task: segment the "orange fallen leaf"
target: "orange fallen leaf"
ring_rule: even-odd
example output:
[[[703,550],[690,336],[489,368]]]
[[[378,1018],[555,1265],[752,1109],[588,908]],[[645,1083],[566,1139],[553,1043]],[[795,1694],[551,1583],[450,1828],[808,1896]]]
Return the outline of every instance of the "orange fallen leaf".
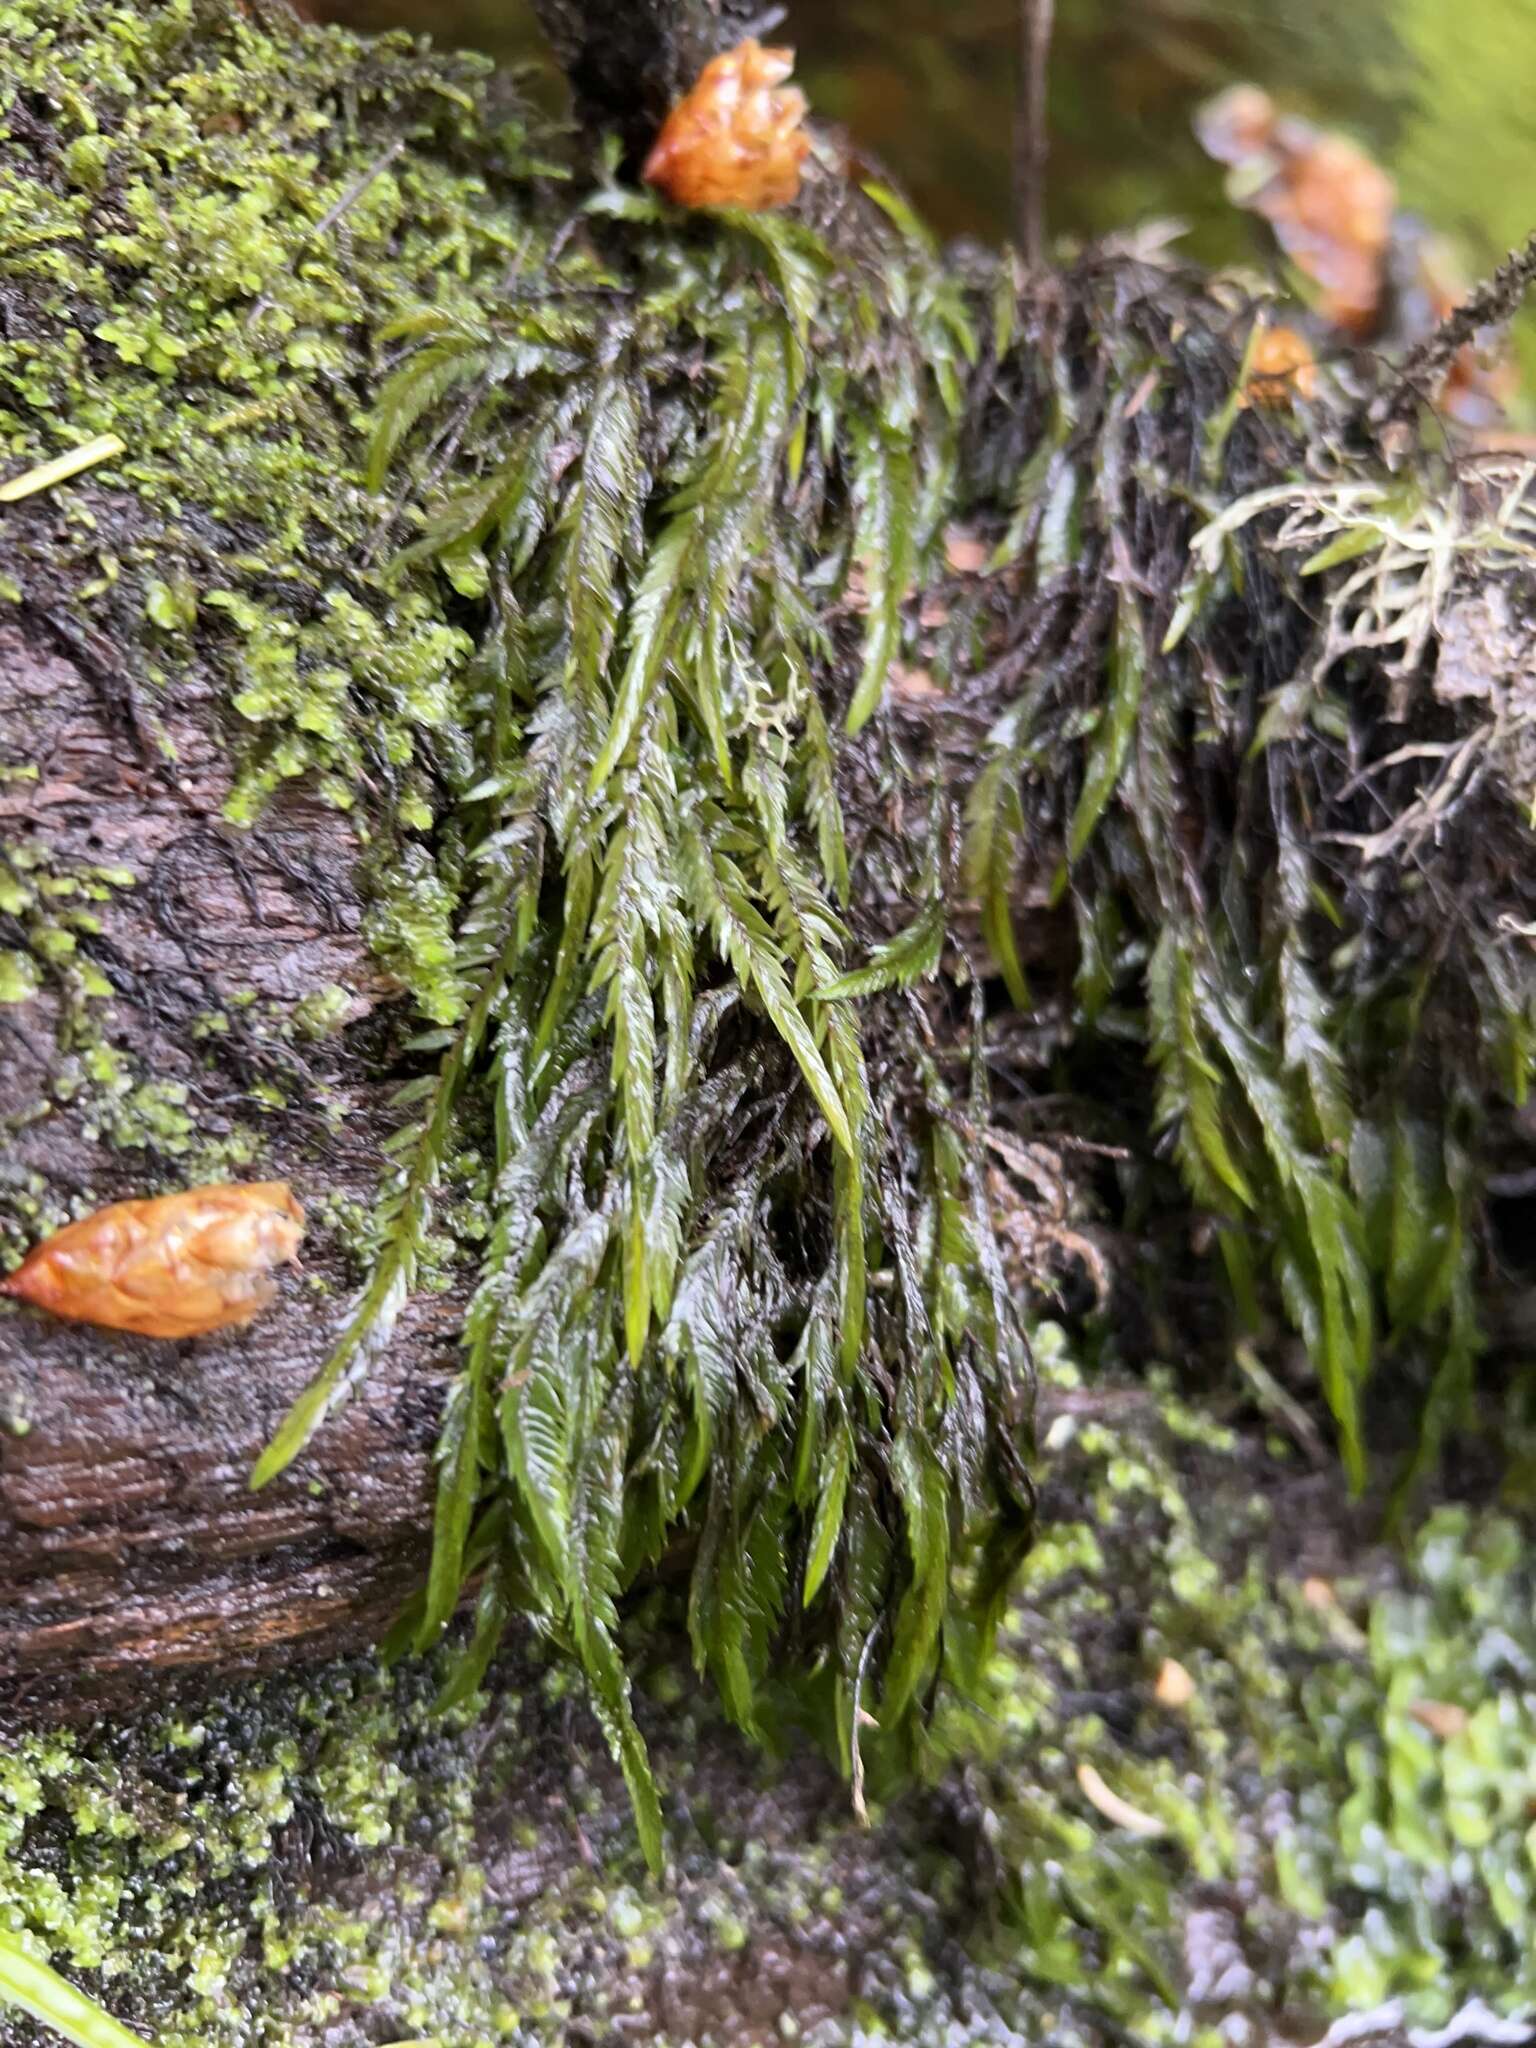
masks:
[[[1199,111],[1196,132],[1208,154],[1231,168],[1228,190],[1235,203],[1266,218],[1290,261],[1320,287],[1320,309],[1329,322],[1362,339],[1377,327],[1385,289],[1387,256],[1397,199],[1394,181],[1353,141],[1282,113],[1260,88],[1244,84],[1229,88]]]
[[[1326,320],[1356,341],[1374,340],[1402,350],[1422,340],[1466,297],[1466,287],[1447,242],[1398,209],[1395,183],[1357,143],[1282,112],[1261,88],[1244,83],[1231,87],[1206,104],[1196,117],[1196,134],[1209,155],[1229,167],[1228,192],[1234,203],[1267,219],[1283,252],[1318,288],[1317,309]],[[1497,420],[1515,393],[1518,378],[1508,352],[1494,337],[1482,335],[1459,351],[1433,400],[1447,416],[1465,426],[1485,429]],[[1294,391],[1307,397],[1298,373]]]

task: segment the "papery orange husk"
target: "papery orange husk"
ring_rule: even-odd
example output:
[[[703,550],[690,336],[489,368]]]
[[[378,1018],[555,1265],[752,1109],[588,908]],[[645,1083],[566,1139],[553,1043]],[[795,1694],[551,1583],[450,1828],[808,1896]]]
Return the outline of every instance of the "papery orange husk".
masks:
[[[1234,202],[1268,219],[1283,251],[1318,287],[1317,312],[1354,340],[1369,340],[1401,352],[1426,338],[1466,295],[1450,246],[1409,215],[1397,211],[1394,181],[1354,143],[1279,112],[1269,95],[1254,85],[1233,86],[1202,107],[1195,123],[1200,142],[1212,157],[1230,167],[1228,190]],[[1481,335],[1458,353],[1433,401],[1448,418],[1464,426],[1487,427],[1499,420],[1519,382],[1509,352],[1497,336]]]
[[[34,1249],[15,1272],[0,1282],[0,1291],[64,1318],[157,1338],[184,1338],[249,1322],[274,1297],[273,1267],[295,1259],[304,1228],[304,1213],[285,1182],[209,1185],[175,1194],[115,1203],[61,1229]]]
[[[1267,94],[1250,84],[1232,87],[1202,109],[1195,127],[1206,152],[1233,168],[1228,190],[1236,203],[1268,219],[1285,254],[1320,287],[1318,309],[1330,322],[1358,338],[1372,333],[1383,310],[1388,246],[1397,204],[1393,180],[1354,142],[1278,112]]]
[[[708,62],[691,91],[671,109],[643,168],[642,177],[675,203],[690,207],[733,207],[756,211],[789,204],[799,192],[801,168],[811,145],[802,125],[808,107],[802,92],[782,85],[793,69],[794,53],[788,48],[765,47],[752,38]]]
[[[1261,327],[1250,346],[1241,402],[1273,408],[1289,405],[1298,397],[1309,401],[1316,396],[1316,358],[1309,341],[1296,329],[1283,325]]]

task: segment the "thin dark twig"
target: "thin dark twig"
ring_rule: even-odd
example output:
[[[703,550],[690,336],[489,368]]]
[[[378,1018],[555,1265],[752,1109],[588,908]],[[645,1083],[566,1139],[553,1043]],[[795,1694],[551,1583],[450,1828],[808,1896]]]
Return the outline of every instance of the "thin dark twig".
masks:
[[[1385,424],[1408,416],[1425,393],[1437,390],[1461,349],[1475,340],[1480,331],[1508,320],[1518,309],[1526,293],[1536,281],[1536,236],[1534,232],[1523,246],[1510,252],[1495,272],[1446,317],[1404,360],[1390,389],[1378,398],[1372,414],[1377,424]]]
[[[1048,152],[1047,91],[1050,48],[1054,23],[1055,0],[1018,0],[1018,76],[1014,142],[1013,187],[1014,228],[1020,252],[1028,266],[1039,269],[1044,259],[1044,211],[1045,175]]]

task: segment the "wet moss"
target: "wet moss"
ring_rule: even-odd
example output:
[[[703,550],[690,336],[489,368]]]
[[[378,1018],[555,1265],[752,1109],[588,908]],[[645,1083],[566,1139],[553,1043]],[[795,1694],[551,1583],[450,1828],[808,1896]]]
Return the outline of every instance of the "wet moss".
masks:
[[[469,1727],[428,1714],[432,1673],[351,1668],[89,1736],[21,1738],[0,1772],[0,1910],[60,1963],[170,2043],[645,2037],[743,2042],[777,2024],[753,2004],[760,1983],[806,2036],[1200,2040],[1401,1993],[1427,2018],[1474,1989],[1508,2001],[1527,1950],[1522,1674],[1529,1592],[1501,1524],[1442,1517],[1398,1583],[1357,1589],[1323,1571],[1309,1594],[1269,1555],[1291,1468],[1177,1402],[1168,1387],[1086,1387],[1054,1357],[1051,1521],[985,1685],[968,1704],[941,1686],[938,1724],[921,1741],[937,1788],[906,1791],[896,1765],[868,1738],[872,1836],[854,1828],[830,1778],[746,1760],[714,1708],[669,1665],[639,1715],[662,1763],[673,1867],[653,1885],[641,1867],[613,1770],[575,1712],[569,1674],[537,1663],[496,1673],[489,1720]],[[425,57],[404,42],[368,48],[201,1],[1,4],[0,276],[28,315],[0,354],[0,430],[18,469],[98,432],[125,451],[16,517],[8,602],[32,611],[67,602],[120,654],[146,745],[171,746],[164,713],[180,691],[212,683],[232,763],[230,818],[301,777],[358,821],[373,897],[372,936],[418,1010],[448,1028],[476,1014],[460,969],[464,834],[481,783],[469,723],[523,718],[529,625],[535,657],[560,669],[572,617],[606,662],[620,629],[592,560],[623,571],[633,598],[655,557],[585,456],[562,489],[555,562],[583,598],[568,614],[500,605],[499,669],[482,611],[503,560],[542,536],[489,532],[507,506],[451,494],[437,502],[467,414],[457,402],[466,362],[488,438],[463,467],[504,494],[526,428],[516,365],[481,348],[486,308],[539,265],[563,202],[474,65]],[[794,577],[732,625],[764,659],[745,679],[752,775],[712,797],[722,923],[775,1000],[790,956],[830,999],[846,942],[827,903],[848,893],[835,758],[800,650],[809,645],[864,717],[904,632],[905,571],[918,544],[894,531],[900,505],[916,520],[906,443],[856,435],[850,485],[835,457],[848,388],[827,388],[815,418],[790,425],[825,266],[821,244],[736,223],[686,250],[652,205],[605,186],[591,214],[624,222],[641,324],[622,389],[600,347],[582,365],[595,421],[619,440],[629,472],[682,484],[707,446],[682,391],[721,348],[714,411],[750,425],[772,413],[824,539],[820,589],[842,595],[815,619],[793,613]],[[831,1288],[793,1299],[808,1371],[825,1391],[791,1481],[816,1527],[857,1513],[838,1652],[853,1670],[881,1612],[906,1607],[908,1694],[936,1684],[941,1570],[907,1571],[920,1546],[854,1465],[887,1415],[843,1398]],[[1064,425],[1044,519],[1037,391],[1003,388],[1011,416],[966,457],[965,486],[992,519],[1014,505],[1002,567],[1035,548],[1043,588],[1092,494],[1111,506],[1127,486],[1078,474]],[[1144,706],[1142,624],[1126,607],[1113,668],[1116,702],[1099,695],[1101,647],[1074,627],[1065,831],[1077,857],[1119,831],[1117,782]],[[971,1313],[964,1159],[945,1121],[908,1151],[932,1167],[876,1305],[928,1315],[913,1273],[941,1245],[932,1326],[954,1333]],[[750,1460],[788,1380],[727,1397],[715,1302],[737,1303],[728,1211],[695,1250],[688,1343],[644,1384],[657,1405],[684,1376]],[[1042,745],[1010,704],[983,701],[1002,831],[974,803],[970,860],[986,861],[989,933],[1005,982],[1023,834],[1018,779]],[[599,918],[631,920],[603,955],[644,982],[653,916],[619,873],[622,820],[672,825],[675,809],[656,745],[578,857]],[[905,418],[958,412],[975,311],[915,243],[891,267],[917,288],[938,390],[915,343],[895,364]],[[81,1040],[78,1081],[103,1129],[192,1162],[195,1127],[174,1086],[139,1073],[110,1037]],[[53,867],[19,868],[0,989],[73,973],[83,914]],[[569,1011],[597,1041],[576,961],[591,900],[507,1006],[498,1056],[509,1124],[520,1117],[518,1004],[529,1041]],[[419,1285],[491,1221],[485,1162],[444,1116],[429,1175],[445,1170],[457,1203],[422,1228],[410,1270]],[[386,457],[411,443],[445,572],[385,572],[397,510],[362,470],[373,426]],[[769,1630],[741,1598],[700,1653],[714,1659],[742,1720],[795,1733],[771,1691]],[[1165,957],[1165,1049],[1189,1099],[1167,1113],[1211,1143],[1213,1066],[1193,1035],[1194,968]],[[1082,917],[1084,1014],[1132,981],[1146,954],[1119,886]],[[812,1207],[776,1194],[785,1256],[852,1263],[850,1175]],[[892,341],[914,342],[854,266],[843,309],[872,339],[862,367],[876,413],[885,404]],[[890,1491],[904,1485],[932,1549],[946,1523],[915,1390]],[[1143,404],[1150,357],[1134,332],[1104,376],[1124,429],[1152,436],[1158,405]],[[744,832],[723,807],[748,797],[795,858],[768,884],[738,880]],[[770,1608],[788,1507],[748,1547],[723,1513],[709,1533],[747,1585],[760,1569]],[[604,338],[607,316],[539,309],[540,371],[558,385],[568,346]],[[646,1417],[668,1501],[700,1485],[709,1426],[675,1442]],[[996,622],[958,599],[933,658],[974,673]],[[608,1358],[616,1317],[607,1297],[545,1348]],[[572,282],[602,309],[623,294],[596,243],[570,254]],[[927,479],[920,514],[937,548],[957,453],[947,442]],[[624,1567],[663,1543],[661,1492],[641,1500]],[[558,390],[528,460],[566,478]],[[551,1140],[563,1192],[598,1181],[563,1126]],[[396,323],[411,359],[382,423],[373,414]],[[786,1094],[785,1064],[754,1025],[751,1082]],[[1105,1787],[1161,1834],[1112,1829],[1084,1786]],[[911,849],[883,853],[886,896],[910,901]],[[880,786],[872,814],[903,782],[874,749],[853,765]],[[779,699],[796,698],[805,750],[779,753]],[[527,1230],[549,1244],[564,1211],[530,1196]],[[586,785],[549,770],[552,808],[570,828],[565,798]],[[1169,1663],[1193,1682],[1173,1708],[1156,1688]],[[1197,361],[1204,396],[1228,373],[1214,347]],[[862,666],[851,614],[878,616]],[[322,991],[293,1023],[302,1032],[331,1014]],[[803,1098],[785,1157],[810,1150]],[[758,279],[782,286],[771,338]],[[595,1289],[585,1267],[569,1283],[582,1315]],[[612,1124],[608,1094],[571,1121]]]
[[[1315,2038],[1333,2018],[1400,1998],[1410,2021],[1437,2025],[1475,1995],[1508,2013],[1532,2001],[1533,1583],[1515,1525],[1497,1510],[1441,1509],[1404,1558],[1367,1546],[1300,1455],[1194,1418],[1174,1390],[1084,1381],[1050,1329],[1043,1332],[1052,1532],[1036,1550],[979,1691],[941,1704],[925,1788],[872,1782],[873,1827],[860,1829],[832,1780],[801,1755],[789,1768],[748,1752],[696,1686],[676,1679],[666,1630],[651,1630],[641,1718],[668,1791],[669,1869],[661,1882],[645,1874],[616,1770],[573,1702],[569,1670],[529,1647],[491,1672],[485,1694],[445,1718],[433,1711],[434,1669],[340,1666],[311,1679],[278,1679],[93,1733],[33,1733],[0,1754],[0,1926],[27,1930],[43,1953],[168,2047],[305,2048],[430,2037],[473,2044],[643,2037],[662,2048],[803,2038],[833,2048],[859,2041],[1205,2044]],[[1099,1809],[1090,1783],[1161,1831],[1140,1836]]]
[[[21,1002],[49,981],[61,998],[61,1013],[75,1031],[86,1027],[90,1004],[111,995],[112,985],[81,949],[79,940],[101,932],[101,917],[93,906],[107,904],[115,893],[134,887],[136,878],[126,867],[62,861],[39,835],[29,834],[0,842],[0,914],[24,943],[8,952],[19,988],[4,999]],[[10,778],[23,784],[36,778],[36,765],[31,763],[31,774]]]
[[[146,8],[14,0],[0,11],[0,283],[14,312],[0,356],[0,468],[15,475],[96,434],[120,436],[122,455],[9,510],[3,613],[35,619],[61,606],[121,670],[114,680],[149,745],[169,750],[166,712],[214,691],[230,760],[227,817],[249,823],[281,784],[302,776],[377,846],[372,879],[380,951],[428,1016],[451,1017],[458,1000],[445,964],[443,889],[417,840],[438,814],[436,749],[455,747],[456,683],[471,645],[435,578],[383,575],[388,505],[362,478],[362,430],[390,319],[424,304],[479,305],[494,294],[513,249],[528,249],[547,189],[525,174],[530,131],[504,84],[488,99],[486,67],[389,37],[364,49],[345,35],[306,30],[280,10],[243,10],[192,0]],[[69,980],[68,1032],[83,998],[110,996],[110,983],[74,943],[86,909],[38,899],[36,849],[12,849],[0,888],[0,998],[20,1004],[61,975]],[[78,1070],[111,1141],[184,1155],[192,1138],[126,1044],[101,1039]],[[319,989],[295,1028],[315,1028]]]
[[[1504,2014],[1529,2011],[1535,1890],[1528,1783],[1533,1588],[1517,1525],[1500,1513],[1447,1505],[1431,1516],[1405,1556],[1391,1557],[1364,1538],[1370,1524],[1327,1501],[1328,1482],[1293,1450],[1214,1430],[1168,1391],[1092,1388],[1059,1355],[1045,1370],[1052,1456],[1047,1493],[1059,1516],[1024,1570],[1022,1599],[985,1695],[946,1724],[950,1758],[967,1769],[972,1824],[1004,1876],[1012,1908],[992,1961],[1061,1996],[1062,2041],[1260,2040],[1315,2037],[1333,2019],[1399,2000],[1407,2023],[1436,2027],[1476,1996]],[[1106,1786],[1147,1834],[1105,1816],[1091,1792]]]

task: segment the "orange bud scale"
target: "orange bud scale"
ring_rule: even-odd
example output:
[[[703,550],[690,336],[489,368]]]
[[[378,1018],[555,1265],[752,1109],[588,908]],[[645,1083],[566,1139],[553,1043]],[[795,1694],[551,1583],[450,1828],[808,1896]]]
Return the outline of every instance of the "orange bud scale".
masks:
[[[1262,329],[1251,341],[1242,402],[1273,408],[1289,405],[1293,399],[1314,400],[1317,389],[1316,357],[1305,336],[1291,327],[1279,325]]]
[[[693,88],[672,107],[642,170],[642,177],[675,203],[690,207],[733,207],[755,211],[790,204],[798,194],[802,165],[811,145],[802,125],[808,107],[802,92],[783,84],[793,68],[793,50],[763,46],[751,38],[706,64]]]
[[[304,1214],[286,1182],[210,1185],[166,1196],[117,1202],[63,1228],[36,1246],[15,1272],[0,1281],[0,1292],[64,1318],[156,1338],[184,1338],[248,1323],[274,1298],[273,1267],[295,1260],[304,1227]]]

